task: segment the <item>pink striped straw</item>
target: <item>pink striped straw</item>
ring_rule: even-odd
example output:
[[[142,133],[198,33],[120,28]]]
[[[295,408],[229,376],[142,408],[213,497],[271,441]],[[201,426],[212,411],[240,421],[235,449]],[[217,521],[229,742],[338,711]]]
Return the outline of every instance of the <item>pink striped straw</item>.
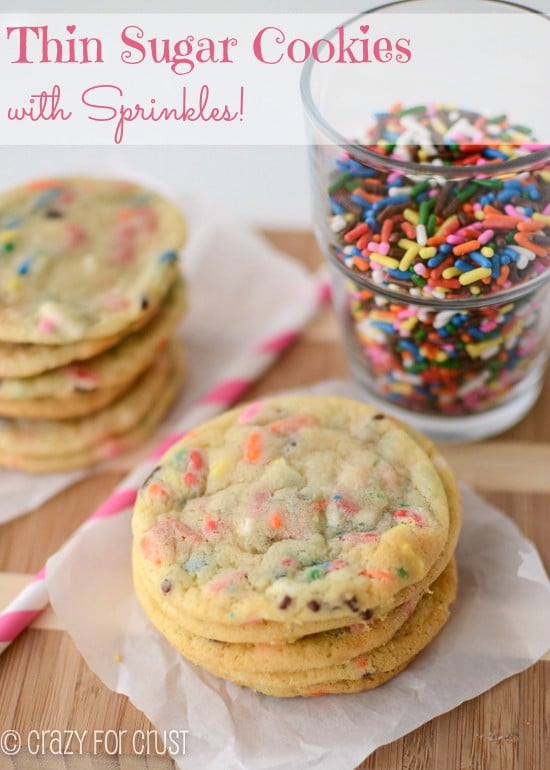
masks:
[[[252,350],[246,351],[228,370],[217,384],[205,393],[180,423],[178,431],[164,439],[155,449],[122,483],[114,492],[68,539],[62,548],[70,545],[72,539],[82,531],[96,524],[99,520],[130,511],[133,506],[142,481],[155,466],[159,458],[190,428],[232,406],[286,348],[298,338],[301,328],[286,331],[263,341]],[[46,570],[45,565],[27,586],[18,594],[0,614],[0,654],[42,613],[49,603],[46,581]],[[327,280],[323,275],[318,279],[317,306],[326,303],[330,298],[330,288]]]

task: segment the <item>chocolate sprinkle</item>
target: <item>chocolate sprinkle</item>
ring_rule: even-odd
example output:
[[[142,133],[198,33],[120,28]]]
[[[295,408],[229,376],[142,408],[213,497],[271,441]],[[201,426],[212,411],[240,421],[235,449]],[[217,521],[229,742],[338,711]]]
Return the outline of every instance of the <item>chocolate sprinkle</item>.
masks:
[[[315,600],[312,600],[308,602],[307,607],[313,612],[317,612],[319,611],[321,607],[320,603]]]
[[[284,610],[292,603],[292,599],[289,595],[285,595],[283,599],[281,601],[279,605],[279,609]]]

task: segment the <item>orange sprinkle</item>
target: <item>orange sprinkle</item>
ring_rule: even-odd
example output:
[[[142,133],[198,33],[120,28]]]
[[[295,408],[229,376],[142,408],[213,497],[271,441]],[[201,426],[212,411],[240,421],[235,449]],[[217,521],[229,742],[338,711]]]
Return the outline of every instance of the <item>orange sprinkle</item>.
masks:
[[[372,579],[389,580],[393,579],[393,575],[389,572],[378,568],[373,568],[371,569],[365,569],[360,571],[359,574],[366,576]]]
[[[508,230],[514,228],[522,221],[519,217],[507,216],[501,214],[488,217],[487,216],[483,222],[484,227],[491,229],[504,229]]]
[[[310,415],[297,415],[272,422],[269,426],[271,432],[281,435],[287,435],[296,431],[305,426],[315,423],[315,418]]]
[[[271,528],[275,529],[279,529],[283,526],[284,521],[283,517],[279,511],[274,511],[269,518],[269,524]]]
[[[548,256],[548,251],[549,251],[547,247],[532,243],[529,239],[526,234],[522,233],[516,233],[514,236],[514,240],[521,246],[530,250],[536,254],[537,256],[544,257]]]
[[[368,260],[364,259],[361,257],[355,256],[353,261],[355,267],[362,271],[365,271],[369,269],[370,263]]]
[[[517,229],[522,232],[537,232],[543,229],[547,226],[543,221],[523,221],[518,224]]]
[[[476,240],[472,240],[465,243],[457,245],[453,248],[453,253],[458,256],[461,256],[481,248],[481,244]]]
[[[32,181],[26,184],[26,188],[32,191],[37,191],[49,189],[59,187],[60,183],[59,180],[53,179],[40,179],[38,180]]]
[[[154,497],[160,497],[164,498],[168,497],[167,490],[161,484],[157,483],[151,483],[147,488],[148,494]]]
[[[498,285],[503,285],[508,280],[509,272],[509,266],[504,264],[501,268],[501,272],[499,278],[498,276],[497,281],[496,281]]]
[[[250,463],[255,463],[260,459],[262,448],[262,443],[260,434],[256,431],[254,431],[249,434],[246,442],[244,456],[245,454],[245,460]]]
[[[365,656],[361,656],[356,659],[356,665],[360,668],[366,668],[368,664],[368,658]]]

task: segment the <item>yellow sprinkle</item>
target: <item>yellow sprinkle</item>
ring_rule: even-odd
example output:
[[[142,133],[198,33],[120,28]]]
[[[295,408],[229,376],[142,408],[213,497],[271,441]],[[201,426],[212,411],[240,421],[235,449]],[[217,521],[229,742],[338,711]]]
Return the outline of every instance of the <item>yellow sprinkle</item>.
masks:
[[[540,175],[544,182],[549,183],[550,183],[550,171],[548,170],[544,170],[540,172]]]
[[[447,131],[445,124],[438,118],[432,118],[431,123],[433,128],[439,133],[443,135],[445,135]]]
[[[4,243],[8,242],[13,241],[20,231],[17,230],[4,230],[0,232],[0,242]]]
[[[417,324],[419,319],[417,317],[411,316],[411,317],[402,322],[400,325],[401,328],[407,331],[412,331],[415,327]]]
[[[419,244],[415,241],[410,240],[405,238],[403,238],[398,241],[398,246],[401,248],[405,249],[414,248],[418,248],[419,251],[421,249],[420,248]]]
[[[392,392],[406,395],[410,395],[412,391],[412,387],[410,384],[406,383],[393,382],[391,386],[391,390]]]
[[[537,212],[534,212],[532,216],[534,220],[543,222],[546,224],[550,224],[550,215],[545,215],[541,213]]]
[[[518,319],[516,322],[503,336],[504,341],[506,342],[511,339],[513,339],[519,334],[520,334],[523,329],[523,323],[521,319]]]
[[[480,294],[481,290],[479,287],[480,286],[470,286],[470,292],[472,295],[476,295],[476,296]]]
[[[494,256],[494,250],[490,247],[485,246],[481,249],[481,254],[486,257],[490,258]]]
[[[514,310],[514,305],[510,303],[500,308],[499,309],[499,313],[500,315],[504,315],[509,312],[513,310]]]
[[[123,659],[123,655],[119,652],[115,652],[113,655],[114,662],[118,664],[122,663]]]
[[[482,221],[485,217],[485,216],[484,212],[480,210],[476,210],[474,213],[474,216],[477,220]]]
[[[230,466],[229,460],[226,458],[222,458],[212,465],[210,469],[210,476],[213,478],[218,478],[224,475],[228,470]]]
[[[491,275],[491,269],[482,267],[477,268],[461,274],[459,278],[459,282],[463,285],[468,285]]]
[[[426,150],[422,148],[418,152],[418,157],[421,162],[425,162],[428,160],[429,156]]]
[[[440,363],[446,361],[448,358],[448,354],[443,351],[439,351],[435,356],[435,361]]]
[[[21,288],[21,280],[17,275],[13,275],[8,277],[3,285],[4,289],[8,292],[15,292]]]
[[[437,249],[434,247],[430,247],[426,246],[426,247],[421,248],[419,253],[422,259],[429,259],[433,257],[437,254]]]
[[[399,270],[405,271],[409,269],[416,256],[417,256],[420,250],[419,244],[408,242],[413,244],[408,247],[406,252],[401,259],[399,266]],[[406,239],[402,239],[403,242]],[[399,243],[401,244],[401,240]]]
[[[461,272],[459,268],[452,266],[447,268],[443,271],[442,275],[444,279],[450,279],[455,277],[461,274]]]
[[[415,571],[419,576],[425,573],[425,565],[424,561],[415,549],[407,542],[403,542],[399,544],[399,549],[406,560],[409,571]]]
[[[391,269],[397,269],[399,266],[399,261],[394,258],[386,256],[376,252],[374,252],[369,255],[369,259],[374,262],[382,265]]]
[[[484,341],[477,343],[470,343],[466,345],[466,349],[471,358],[476,358],[482,355],[485,351],[501,344],[503,338],[499,337],[490,340]]]
[[[403,211],[404,218],[410,223],[416,226],[418,223],[419,217],[418,212],[408,208]]]

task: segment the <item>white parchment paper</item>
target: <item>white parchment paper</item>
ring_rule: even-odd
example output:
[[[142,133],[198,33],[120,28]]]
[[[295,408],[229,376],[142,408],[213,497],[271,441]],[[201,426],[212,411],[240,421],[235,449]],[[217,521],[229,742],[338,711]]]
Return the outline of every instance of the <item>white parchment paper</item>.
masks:
[[[182,257],[182,265],[189,287],[189,310],[179,332],[186,355],[188,375],[181,397],[163,424],[143,447],[124,460],[130,468],[166,435],[173,433],[190,408],[214,385],[227,376],[238,376],[240,370],[244,369],[257,344],[272,336],[302,327],[314,311],[316,304],[316,283],[312,276],[294,260],[276,250],[264,239],[239,223],[225,219],[220,214],[186,200],[180,202],[189,222],[190,238]],[[39,505],[83,476],[88,472],[57,473],[40,476],[0,469],[0,524],[16,517]],[[117,466],[117,458],[110,465]],[[179,200],[171,193],[172,200]]]
[[[48,561],[47,579],[51,603],[92,670],[113,690],[128,695],[133,704],[144,712],[160,733],[188,730],[185,754],[174,757],[181,768],[220,770],[351,770],[376,749],[530,666],[550,648],[550,584],[535,547],[526,540],[510,520],[464,486],[464,522],[457,553],[460,591],[449,622],[431,645],[403,673],[379,689],[361,694],[303,699],[275,699],[229,684],[184,661],[150,625],[133,595],[130,565],[130,512],[97,522]]]

